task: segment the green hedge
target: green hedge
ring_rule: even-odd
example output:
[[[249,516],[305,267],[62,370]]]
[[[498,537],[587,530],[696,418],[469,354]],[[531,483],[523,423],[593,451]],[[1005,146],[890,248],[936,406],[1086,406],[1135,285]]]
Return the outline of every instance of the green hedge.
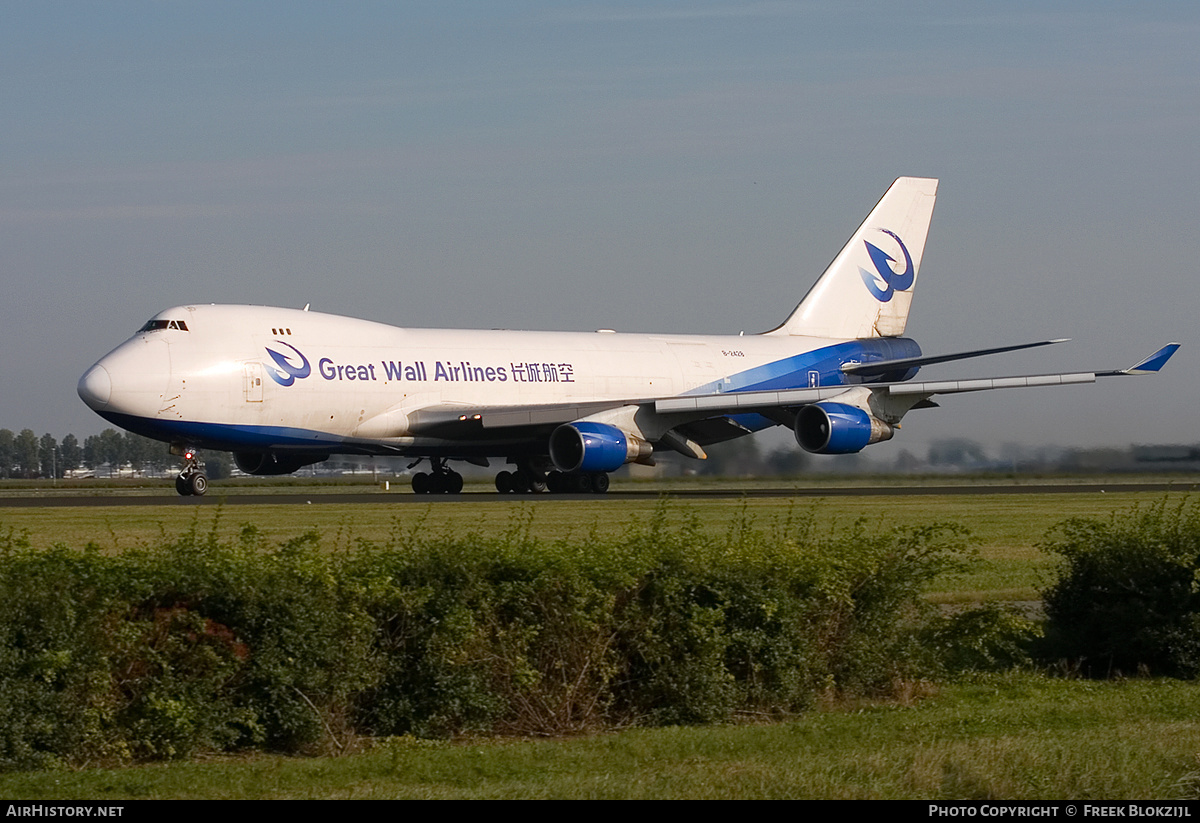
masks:
[[[919,597],[928,580],[962,558],[963,534],[952,526],[871,531],[861,523],[841,532],[818,533],[807,519],[759,530],[742,521],[715,538],[694,521],[663,511],[650,523],[618,536],[594,534],[552,543],[535,540],[519,525],[503,535],[438,536],[415,532],[380,545],[360,541],[349,548],[327,548],[315,532],[269,547],[249,525],[231,542],[195,530],[157,548],[107,556],[93,549],[34,551],[20,533],[0,533],[0,768],[185,756],[195,751],[257,747],[286,752],[336,747],[355,735],[491,733],[553,734],[626,725],[707,722],[749,713],[770,715],[800,711],[825,694],[886,695],[901,684],[937,673],[941,644],[922,642],[939,622]]]
[[[1200,513],[1195,502],[1187,501],[1170,507],[1165,501],[1157,505],[1114,515],[1107,520],[1073,519],[1057,526],[1045,548],[1062,559],[1058,578],[1044,594],[1047,618],[1045,642],[1039,653],[1048,661],[1065,661],[1072,670],[1094,677],[1140,674],[1195,677],[1200,671]]]

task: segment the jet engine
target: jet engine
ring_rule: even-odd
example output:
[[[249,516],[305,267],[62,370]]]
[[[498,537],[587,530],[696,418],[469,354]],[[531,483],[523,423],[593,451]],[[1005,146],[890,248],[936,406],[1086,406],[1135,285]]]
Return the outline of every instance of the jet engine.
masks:
[[[891,439],[895,430],[892,425],[877,418],[862,408],[840,403],[824,402],[803,406],[796,417],[794,432],[798,444],[808,452],[822,454],[844,454],[855,453],[870,444]]]
[[[243,472],[253,475],[279,475],[290,474],[305,466],[328,459],[328,454],[297,453],[253,452],[234,452],[236,466]]]
[[[626,463],[648,458],[653,450],[650,444],[611,425],[589,421],[579,421],[559,426],[552,434],[549,441],[550,457],[556,468],[565,473],[576,472],[609,472],[617,469]]]

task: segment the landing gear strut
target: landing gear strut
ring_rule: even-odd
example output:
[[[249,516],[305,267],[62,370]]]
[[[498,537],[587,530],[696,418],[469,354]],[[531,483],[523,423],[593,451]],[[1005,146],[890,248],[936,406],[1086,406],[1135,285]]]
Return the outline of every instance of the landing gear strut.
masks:
[[[446,467],[445,458],[429,458],[433,472],[429,473],[420,472],[412,476],[411,483],[414,494],[457,494],[461,492],[463,487],[463,479],[460,474]],[[416,466],[419,461],[413,464],[409,468]]]
[[[207,492],[208,484],[208,479],[200,468],[194,449],[186,448],[181,451],[184,463],[183,467],[175,482],[176,490],[180,496],[202,496]]]

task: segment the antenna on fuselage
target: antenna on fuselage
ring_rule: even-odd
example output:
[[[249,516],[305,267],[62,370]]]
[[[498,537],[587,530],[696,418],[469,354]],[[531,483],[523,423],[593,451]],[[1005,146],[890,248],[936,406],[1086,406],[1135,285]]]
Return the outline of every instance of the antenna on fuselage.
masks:
[[[302,310],[302,311],[307,312],[309,311],[310,303],[306,303]]]

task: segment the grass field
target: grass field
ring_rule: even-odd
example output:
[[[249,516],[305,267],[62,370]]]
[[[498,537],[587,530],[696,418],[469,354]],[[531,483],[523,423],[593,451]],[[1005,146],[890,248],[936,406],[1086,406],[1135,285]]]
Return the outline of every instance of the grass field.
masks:
[[[1196,799],[1200,781],[1200,689],[1189,683],[1154,681],[1093,683],[1019,674],[992,676],[950,686],[907,704],[844,706],[776,724],[647,729],[558,741],[498,740],[431,742],[403,738],[381,741],[372,751],[339,757],[305,758],[258,756],[108,770],[64,771],[0,775],[0,795],[11,800],[86,798],[101,800],[187,798],[224,799],[676,798],[983,799]]]
[[[1191,682],[1152,680],[1097,683],[1012,673],[934,687],[917,684],[912,700],[900,704],[836,706],[777,724],[631,730],[616,734],[557,741],[476,740],[439,743],[394,738],[354,755],[313,758],[249,757],[130,768],[0,775],[0,795],[14,799],[226,798],[677,797],[750,798],[1195,798],[1200,796],[1200,688]],[[159,543],[163,537],[193,529],[230,535],[252,522],[274,542],[316,528],[331,548],[362,539],[385,543],[419,530],[458,532],[524,529],[543,539],[611,532],[651,517],[661,501],[612,497],[582,500],[480,497],[452,504],[264,505],[195,508],[166,497],[162,506],[0,508],[0,529],[28,530],[34,546],[96,544],[105,552]],[[940,578],[928,597],[943,604],[984,600],[1034,601],[1054,562],[1038,548],[1049,528],[1068,517],[1120,517],[1134,507],[1160,503],[1164,494],[1114,491],[1102,494],[957,495],[803,498],[696,499],[666,502],[673,517],[695,516],[714,531],[742,521],[767,531],[811,515],[821,528],[835,529],[861,518],[880,524],[959,523],[970,530],[980,561],[968,572]]]

